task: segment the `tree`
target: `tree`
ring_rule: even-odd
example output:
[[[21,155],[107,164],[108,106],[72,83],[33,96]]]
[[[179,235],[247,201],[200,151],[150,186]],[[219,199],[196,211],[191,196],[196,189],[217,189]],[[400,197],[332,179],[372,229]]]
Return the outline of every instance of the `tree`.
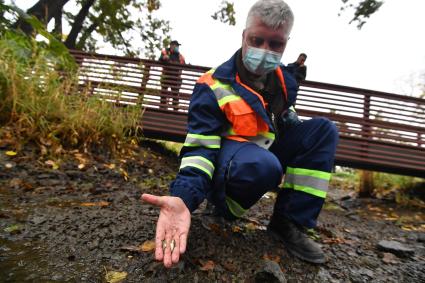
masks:
[[[341,8],[340,7],[341,12],[347,9],[348,8],[354,8],[354,17],[350,20],[349,25],[353,22],[357,22],[357,29],[361,29],[366,22],[369,17],[376,12],[377,12],[384,2],[385,1],[369,0],[362,0],[356,6],[352,3],[353,1],[358,2],[360,1],[358,0],[341,0],[343,4]]]
[[[94,52],[98,49],[102,41],[111,44],[114,49],[122,51],[125,55],[134,56],[139,56],[143,54],[146,58],[154,59],[157,51],[168,44],[170,40],[169,34],[170,30],[169,21],[156,18],[154,12],[161,8],[161,0],[44,0],[40,0],[25,12],[35,17],[46,27],[53,19],[55,23],[52,33],[70,49],[77,49]],[[217,12],[211,17],[229,24],[235,24],[233,4],[227,1],[223,1]],[[35,29],[21,16],[15,23],[13,27],[21,30],[27,34],[33,33]],[[64,7],[67,3],[72,3],[79,9],[77,13],[73,13]],[[65,20],[71,29],[68,35],[63,35],[62,27]],[[140,38],[143,43],[139,46],[134,46],[135,37]]]
[[[234,4],[233,2],[226,1],[222,1],[221,6],[220,4],[220,9],[211,16],[214,20],[219,20],[224,23],[229,23],[229,25],[235,25],[236,23],[235,15]]]
[[[162,20],[153,16],[154,11],[158,10],[161,5],[159,0],[149,0],[145,1],[137,0],[58,0],[39,0],[35,5],[26,11],[28,15],[31,15],[41,21],[46,28],[50,21],[54,20],[55,24],[52,32],[59,39],[64,42],[69,49],[78,49],[95,52],[102,41],[107,42],[114,48],[121,51],[126,55],[137,56],[143,55],[150,57],[160,48],[163,42],[169,38],[169,25],[168,21]],[[24,18],[20,17],[13,26],[28,34],[35,32]],[[79,8],[78,13],[72,13],[64,8],[66,3],[72,3]],[[138,37],[149,43],[145,46],[134,46],[134,37]],[[62,29],[62,21],[66,21],[71,28],[69,34],[64,36]]]

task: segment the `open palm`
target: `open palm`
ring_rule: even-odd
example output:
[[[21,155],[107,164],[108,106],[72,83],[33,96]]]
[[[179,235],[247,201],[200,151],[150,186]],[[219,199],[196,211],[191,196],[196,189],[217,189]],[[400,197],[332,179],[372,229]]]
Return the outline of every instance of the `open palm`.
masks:
[[[191,221],[191,216],[189,210],[181,199],[177,197],[165,196],[157,196],[149,194],[142,194],[142,200],[160,208],[160,212],[156,227],[155,248],[155,258],[159,261],[163,261],[165,267],[170,267],[179,261],[181,255],[186,251],[187,239]]]

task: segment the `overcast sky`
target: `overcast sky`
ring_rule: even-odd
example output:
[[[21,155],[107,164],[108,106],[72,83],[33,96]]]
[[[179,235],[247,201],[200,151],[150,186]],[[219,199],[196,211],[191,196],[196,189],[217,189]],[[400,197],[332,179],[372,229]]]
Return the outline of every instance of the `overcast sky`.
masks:
[[[410,95],[419,93],[419,88],[414,86],[421,82],[425,84],[425,77],[421,77],[425,72],[425,38],[424,34],[425,20],[425,0],[387,0],[377,13],[372,16],[360,31],[355,24],[348,24],[353,12],[345,12],[342,16],[338,16],[341,0],[286,0],[295,14],[295,22],[287,48],[281,61],[285,64],[295,61],[300,52],[305,52],[308,56],[306,63],[308,67],[307,79],[317,81]],[[244,28],[246,16],[249,9],[256,0],[235,0],[237,26],[230,26],[213,20],[210,15],[218,9],[221,0],[162,0],[162,6],[157,15],[170,21],[172,29],[171,36],[182,43],[181,50],[188,63],[213,67],[228,59],[241,45],[242,32]],[[24,8],[34,4],[34,0],[16,0],[17,5]]]
[[[348,25],[352,13],[346,12],[340,18],[338,14],[342,0],[287,0],[295,15],[295,22],[287,48],[281,61],[285,64],[295,61],[300,52],[305,52],[308,56],[306,63],[308,67],[307,79],[312,80],[404,94],[411,94],[413,85],[419,83],[419,76],[425,73],[425,0],[387,0],[378,12],[372,16],[362,29],[358,30],[355,24]],[[164,0],[160,15],[169,18],[173,29],[171,36],[182,43],[181,51],[190,63],[200,65],[215,66],[230,57],[241,44],[241,36],[247,13],[255,0],[235,0],[237,25],[233,28],[213,20],[209,17],[222,0],[210,0],[206,1],[192,0],[177,1],[173,0]],[[425,82],[425,76],[421,81]]]

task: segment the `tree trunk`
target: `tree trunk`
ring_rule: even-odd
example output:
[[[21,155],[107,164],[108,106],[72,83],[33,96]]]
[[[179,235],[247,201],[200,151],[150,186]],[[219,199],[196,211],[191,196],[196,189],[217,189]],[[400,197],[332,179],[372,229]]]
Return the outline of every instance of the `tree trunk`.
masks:
[[[85,18],[86,18],[89,12],[89,10],[96,0],[86,0],[81,9],[75,18],[73,23],[72,28],[65,42],[65,45],[70,49],[75,49],[76,45],[76,41],[79,33],[81,32]]]
[[[98,26],[98,24],[96,23],[92,23],[84,32],[80,38],[78,42],[78,44],[76,44],[76,47],[78,50],[82,50],[84,46],[87,39],[91,34]]]
[[[373,172],[371,171],[361,170],[360,173],[359,195],[359,197],[364,198],[372,197],[373,195],[374,185]]]
[[[56,36],[59,41],[62,41],[62,10],[61,10],[54,16],[55,22],[55,26],[53,32],[55,36]]]
[[[60,12],[62,11],[63,7],[69,0],[40,0],[33,6],[27,10],[27,14],[35,16],[39,20],[46,26],[51,19]],[[23,18],[19,18],[12,28],[20,29],[27,34],[34,32],[32,26],[26,22]]]

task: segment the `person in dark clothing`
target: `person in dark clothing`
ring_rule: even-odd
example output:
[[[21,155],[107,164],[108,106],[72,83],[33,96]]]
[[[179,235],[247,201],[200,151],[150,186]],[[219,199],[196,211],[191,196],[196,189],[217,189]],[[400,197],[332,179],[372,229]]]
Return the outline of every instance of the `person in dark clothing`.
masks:
[[[298,58],[294,63],[288,64],[287,69],[290,73],[292,73],[296,80],[299,86],[299,83],[306,79],[307,70],[307,66],[305,64],[306,58],[307,60],[307,56],[305,53],[301,53],[298,57]]]
[[[170,66],[164,66],[162,75],[161,80],[161,109],[167,109],[166,105],[168,104],[168,98],[170,95],[173,106],[177,106],[178,104],[180,87],[182,83],[181,74],[181,69],[177,66],[173,66],[170,64]],[[170,47],[162,49],[159,61],[163,63],[182,64],[185,64],[184,56],[180,53],[179,49],[180,43],[176,40],[170,41]],[[171,87],[171,92],[167,91]],[[174,107],[176,111],[177,107]]]

